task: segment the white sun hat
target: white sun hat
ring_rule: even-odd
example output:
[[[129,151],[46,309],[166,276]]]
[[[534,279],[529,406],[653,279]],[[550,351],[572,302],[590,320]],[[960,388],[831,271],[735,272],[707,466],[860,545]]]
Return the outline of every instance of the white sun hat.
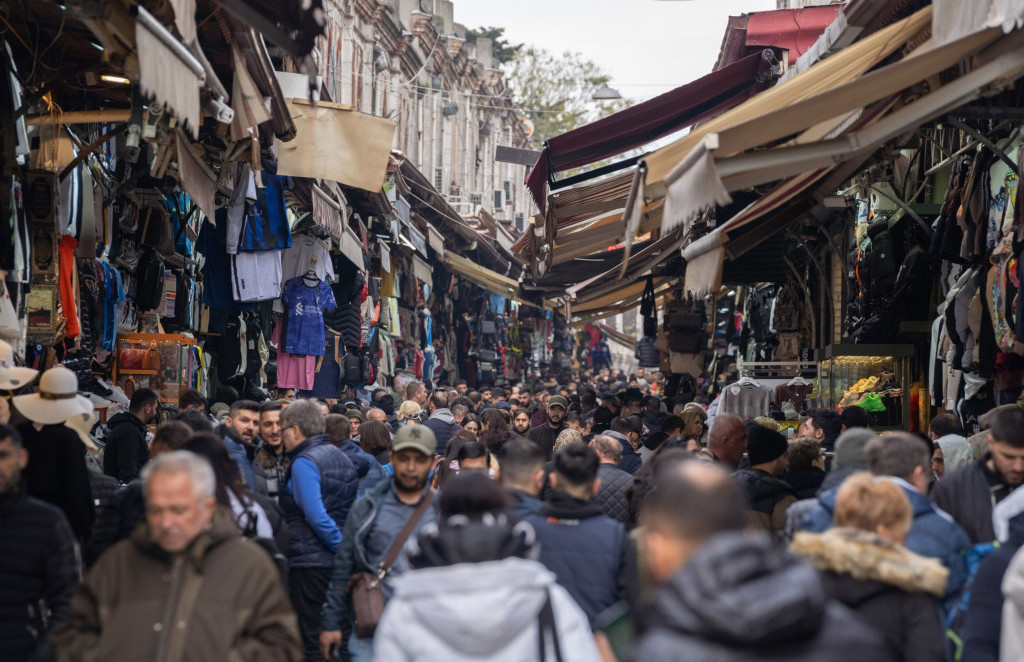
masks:
[[[33,382],[40,372],[31,368],[15,366],[13,347],[5,341],[0,340],[0,390],[12,390],[19,389]]]
[[[64,425],[76,432],[88,450],[93,451],[99,450],[97,445],[90,435],[91,430],[98,420],[98,417],[94,411],[88,414],[75,415],[65,420]]]
[[[28,419],[34,422],[44,424],[59,424],[76,415],[92,414],[93,406],[90,400],[78,394],[78,379],[74,372],[62,366],[47,369],[40,379],[37,393],[19,395],[12,398],[14,406]]]

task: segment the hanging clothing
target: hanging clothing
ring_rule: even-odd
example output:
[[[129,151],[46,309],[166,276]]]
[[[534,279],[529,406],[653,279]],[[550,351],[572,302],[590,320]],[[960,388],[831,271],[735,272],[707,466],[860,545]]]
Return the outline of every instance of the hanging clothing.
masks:
[[[74,285],[73,283],[76,267],[74,253],[78,243],[74,236],[66,235],[61,238],[59,245],[59,288],[62,314],[66,321],[65,333],[69,341],[79,336],[81,329],[79,322]]]
[[[281,295],[282,275],[282,258],[281,251],[265,251],[261,252],[243,252],[230,256],[232,277],[231,278],[232,293],[235,301],[244,302],[252,302],[276,299]]]
[[[722,394],[718,412],[733,414],[745,420],[767,415],[772,401],[772,391],[767,387],[755,382],[738,382],[724,388]]]
[[[329,331],[326,338],[323,357],[317,363],[312,390],[310,397],[321,399],[338,398],[343,389],[341,378],[340,356],[342,352],[343,344],[340,334]]]
[[[286,308],[287,322],[283,348],[287,353],[322,355],[324,350],[324,324],[323,311],[335,309],[336,305],[334,296],[329,285],[318,280],[315,286],[310,287],[301,276],[287,282],[282,300]]]

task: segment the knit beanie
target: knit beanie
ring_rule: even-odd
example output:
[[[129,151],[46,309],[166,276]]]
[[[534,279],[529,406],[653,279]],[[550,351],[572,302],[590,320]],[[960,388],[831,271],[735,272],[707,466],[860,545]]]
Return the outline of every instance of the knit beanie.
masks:
[[[788,447],[788,443],[785,437],[780,433],[760,425],[751,425],[747,429],[748,442],[747,451],[750,464],[754,466],[771,462],[785,454]]]
[[[835,454],[833,460],[832,469],[848,468],[867,469],[868,463],[865,447],[868,442],[878,436],[874,431],[866,428],[851,428],[837,438],[834,449]]]

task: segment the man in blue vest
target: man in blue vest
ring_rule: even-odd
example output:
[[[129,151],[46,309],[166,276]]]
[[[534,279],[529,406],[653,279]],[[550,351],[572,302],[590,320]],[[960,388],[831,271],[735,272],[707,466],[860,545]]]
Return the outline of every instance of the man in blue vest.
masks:
[[[540,547],[540,561],[556,574],[557,580],[572,596],[584,611],[593,625],[598,615],[621,600],[634,604],[637,586],[635,549],[623,525],[607,517],[592,499],[601,486],[598,478],[599,458],[594,451],[581,443],[571,443],[559,450],[554,459],[554,471],[550,475],[552,490],[537,512],[525,518],[535,529]]]
[[[282,439],[290,465],[285,474],[285,489],[280,496],[280,503],[290,532],[289,567],[290,595],[297,615],[307,662],[323,662],[319,646],[320,614],[334,566],[334,556],[341,542],[344,523],[356,496],[359,479],[353,463],[345,453],[332,445],[325,432],[325,420],[318,402],[311,400],[297,400],[282,411],[280,418]]]

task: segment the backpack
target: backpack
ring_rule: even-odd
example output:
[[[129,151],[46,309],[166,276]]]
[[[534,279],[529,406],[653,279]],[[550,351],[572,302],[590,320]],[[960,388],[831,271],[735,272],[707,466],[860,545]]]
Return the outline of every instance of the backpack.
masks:
[[[999,541],[979,543],[968,549],[964,553],[966,568],[966,579],[960,594],[947,615],[946,622],[946,636],[953,650],[953,658],[954,662],[960,662],[963,652],[963,642],[962,638],[971,592],[972,584],[981,562],[1000,547]]]
[[[285,551],[280,550],[278,545],[273,538],[260,537],[257,533],[256,515],[250,510],[246,510],[248,517],[244,524],[238,523],[243,536],[251,541],[266,552],[276,567],[285,586],[288,586],[289,563]]]
[[[136,303],[139,310],[143,311],[156,309],[163,303],[164,293],[164,262],[158,253],[151,248],[147,248],[140,259],[136,273],[137,281],[137,290]]]

